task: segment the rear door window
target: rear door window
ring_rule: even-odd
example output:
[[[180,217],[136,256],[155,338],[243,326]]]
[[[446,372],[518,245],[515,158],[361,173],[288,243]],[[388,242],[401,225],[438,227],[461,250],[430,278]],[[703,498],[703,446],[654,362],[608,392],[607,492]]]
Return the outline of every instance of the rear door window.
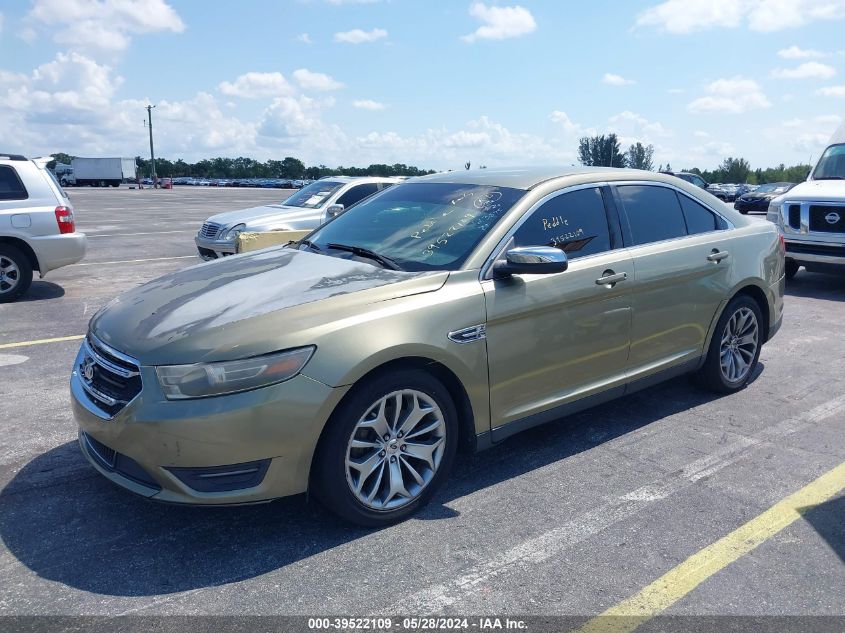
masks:
[[[616,188],[627,216],[633,245],[639,245],[687,236],[687,231],[683,213],[675,191],[666,187],[643,185],[623,185]]]
[[[725,222],[715,214],[699,203],[682,194],[677,194],[682,208],[688,231],[690,235],[725,229]]]
[[[0,200],[23,200],[28,198],[28,194],[17,173],[12,167],[8,166],[0,165]]]
[[[591,187],[562,194],[552,198],[536,209],[516,231],[513,237],[514,246],[551,246],[563,250],[570,259],[601,253],[611,249],[610,233],[603,198],[599,188]]]

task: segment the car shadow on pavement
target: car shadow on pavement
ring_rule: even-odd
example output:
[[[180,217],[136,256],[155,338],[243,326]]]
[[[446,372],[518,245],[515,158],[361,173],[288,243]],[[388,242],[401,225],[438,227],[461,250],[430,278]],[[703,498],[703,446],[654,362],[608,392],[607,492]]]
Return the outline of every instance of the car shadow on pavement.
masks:
[[[845,275],[839,275],[816,273],[812,273],[802,269],[794,278],[786,282],[786,295],[807,298],[835,301],[845,301]]]
[[[39,456],[22,467],[0,493],[0,536],[11,554],[40,577],[85,591],[114,596],[151,596],[222,585],[259,576],[352,541],[372,535],[374,531],[345,525],[314,503],[307,503],[304,494],[268,504],[225,508],[191,507],[155,503],[116,487],[93,470],[82,457],[76,442],[68,442]],[[429,505],[416,515],[416,520],[448,520],[460,514],[447,506],[450,501],[578,454],[670,416],[713,400],[716,396],[693,387],[686,378],[681,378],[517,435],[484,452],[459,456],[454,472]]]
[[[803,519],[812,526],[815,531],[824,539],[832,551],[845,563],[845,496],[839,496],[811,508],[800,509]]]
[[[48,281],[33,281],[31,287],[18,300],[19,303],[54,299],[59,298],[65,295],[65,291],[63,287]]]

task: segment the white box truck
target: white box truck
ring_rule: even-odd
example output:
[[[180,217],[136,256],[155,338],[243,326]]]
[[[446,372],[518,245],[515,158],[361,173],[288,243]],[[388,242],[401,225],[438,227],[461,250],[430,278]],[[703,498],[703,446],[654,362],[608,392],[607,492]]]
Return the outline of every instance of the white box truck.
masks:
[[[74,157],[72,161],[72,174],[67,174],[62,180],[62,184],[82,186],[110,186],[117,187],[125,180],[136,180],[136,167],[134,158],[94,158]]]

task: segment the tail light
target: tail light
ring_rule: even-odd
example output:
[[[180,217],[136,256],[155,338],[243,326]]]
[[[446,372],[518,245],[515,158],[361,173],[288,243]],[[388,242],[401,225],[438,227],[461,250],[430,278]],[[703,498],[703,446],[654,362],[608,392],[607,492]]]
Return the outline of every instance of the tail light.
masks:
[[[783,233],[780,233],[779,236],[780,247],[782,252],[784,253],[786,252],[785,237]]]
[[[61,234],[67,234],[75,232],[75,225],[73,212],[71,208],[63,206],[58,206],[55,210],[55,216]]]

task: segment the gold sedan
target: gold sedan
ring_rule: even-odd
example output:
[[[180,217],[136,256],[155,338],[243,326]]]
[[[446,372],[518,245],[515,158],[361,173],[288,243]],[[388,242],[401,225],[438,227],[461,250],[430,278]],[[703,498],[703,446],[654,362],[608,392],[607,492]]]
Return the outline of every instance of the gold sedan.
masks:
[[[300,242],[195,266],[163,277],[120,296],[95,315],[74,366],[70,384],[82,450],[96,470],[125,488],[160,501],[199,504],[254,503],[309,490],[332,511],[358,524],[379,525],[406,518],[429,499],[446,478],[459,448],[480,451],[511,435],[683,373],[695,373],[703,386],[721,393],[742,389],[754,374],[761,348],[780,327],[783,312],[784,248],[775,225],[738,214],[706,192],[672,176],[635,170],[559,168],[463,171],[416,178],[379,193],[323,225]]]

